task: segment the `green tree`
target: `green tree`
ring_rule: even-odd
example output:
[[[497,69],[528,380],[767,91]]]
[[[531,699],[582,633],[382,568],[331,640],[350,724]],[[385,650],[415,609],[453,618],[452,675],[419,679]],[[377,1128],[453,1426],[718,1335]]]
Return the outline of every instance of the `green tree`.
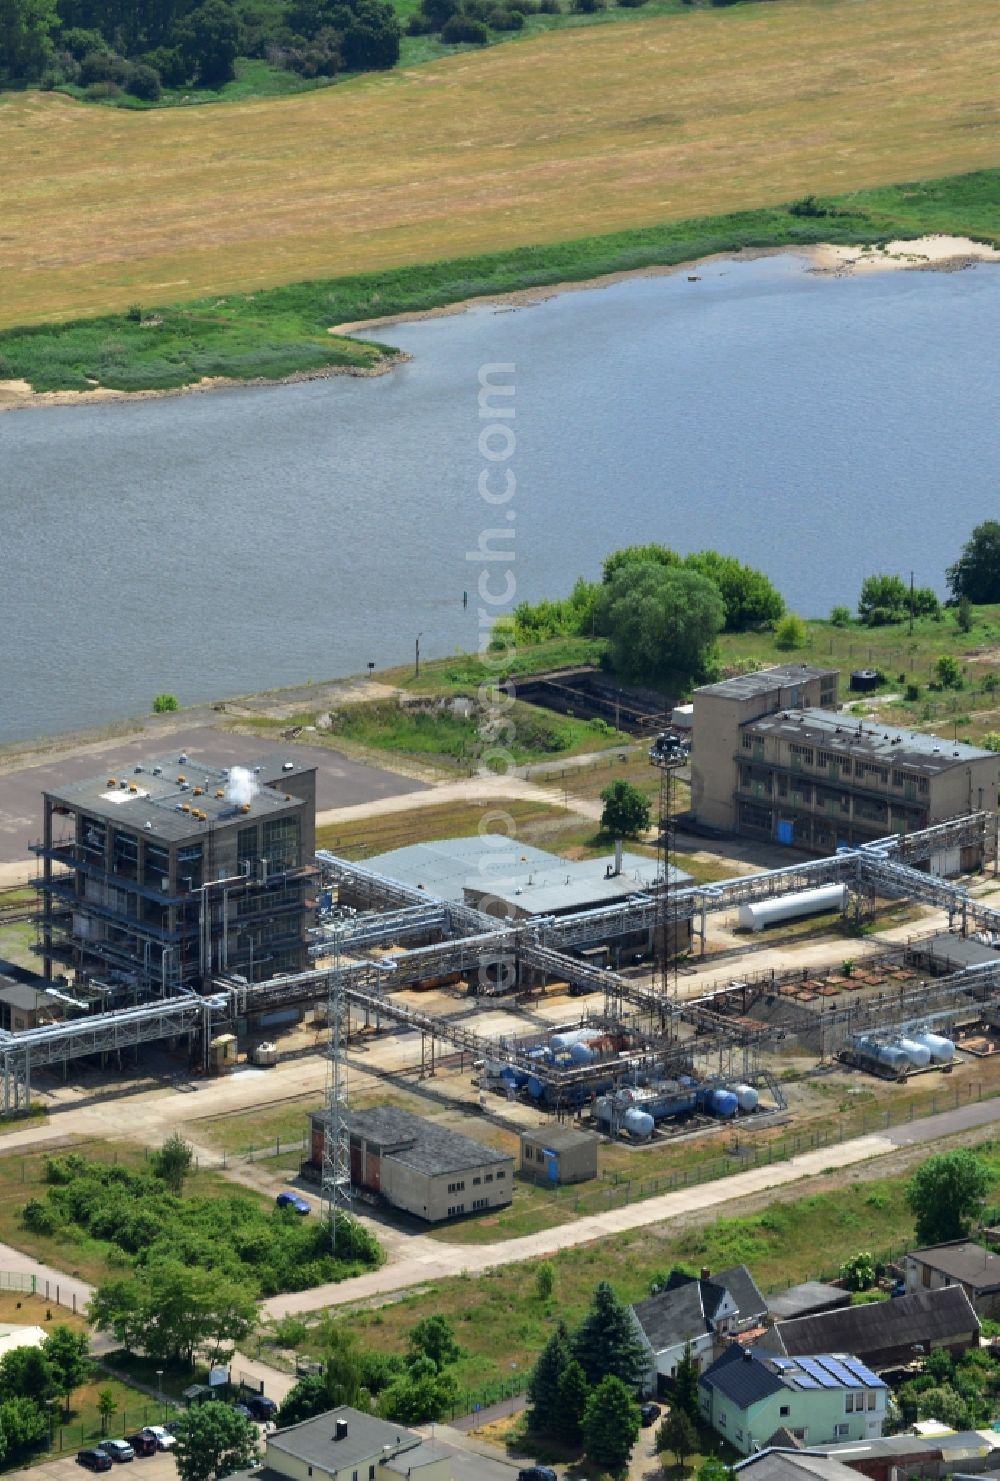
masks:
[[[684,1354],[678,1362],[674,1376],[674,1387],[672,1399],[672,1408],[682,1411],[693,1421],[697,1421],[700,1411],[698,1386],[699,1380],[699,1372],[698,1363],[693,1354],[690,1342],[685,1345]]]
[[[163,713],[177,711],[179,708],[179,703],[175,695],[171,693],[163,693],[156,695],[153,701],[153,713]]]
[[[902,621],[908,612],[908,587],[898,575],[878,574],[864,578],[858,604],[858,617],[864,624],[871,626],[879,626]]]
[[[656,1448],[658,1452],[670,1451],[674,1454],[677,1466],[683,1468],[687,1459],[697,1448],[698,1435],[692,1420],[684,1410],[674,1404],[658,1429],[656,1439]]]
[[[647,1366],[645,1351],[634,1324],[629,1308],[622,1303],[608,1282],[602,1281],[597,1285],[588,1311],[572,1339],[571,1354],[579,1361],[590,1385],[600,1384],[605,1377],[613,1377],[624,1383],[630,1391],[638,1391],[643,1381]]]
[[[440,1372],[431,1358],[421,1353],[409,1363],[405,1373],[393,1381],[384,1391],[379,1400],[378,1409],[381,1416],[403,1424],[419,1424],[440,1420],[450,1411],[456,1401],[458,1390],[453,1376],[448,1371]]]
[[[964,1431],[971,1427],[972,1422],[968,1403],[949,1385],[944,1385],[925,1389],[917,1398],[917,1419],[936,1419],[953,1430]]]
[[[931,1245],[966,1237],[970,1232],[975,1215],[990,1186],[990,1168],[969,1149],[956,1149],[930,1158],[921,1165],[906,1186],[906,1202],[915,1219],[917,1239],[921,1245]]]
[[[641,790],[630,782],[620,779],[612,782],[600,792],[604,805],[600,824],[602,833],[617,836],[635,837],[647,830],[650,824],[651,810],[650,803]]]
[[[53,57],[53,35],[58,25],[56,0],[0,0],[0,78],[17,82],[38,80]]]
[[[843,628],[849,626],[851,621],[851,613],[850,608],[845,605],[835,605],[831,611],[829,620],[832,626]]]
[[[1000,602],[1000,521],[988,520],[975,527],[955,564],[948,568],[946,575],[953,599],[957,601],[964,597],[976,604]]]
[[[558,1423],[559,1405],[559,1381],[572,1359],[569,1337],[565,1324],[560,1321],[542,1349],[533,1369],[527,1392],[531,1411],[530,1420],[531,1428],[540,1432],[549,1432]]]
[[[605,585],[610,585],[623,568],[630,565],[651,564],[674,568],[682,563],[678,553],[656,542],[643,545],[630,545],[613,552],[604,560],[602,568],[602,580]]]
[[[596,628],[609,638],[611,660],[616,671],[630,679],[681,684],[705,676],[716,637],[724,625],[724,611],[721,596],[712,582],[688,569],[647,562],[622,565],[602,589],[596,609]]]
[[[980,746],[994,752],[1000,752],[1000,731],[992,731],[985,734],[979,741]]]
[[[0,1400],[24,1398],[41,1404],[58,1393],[56,1376],[52,1365],[42,1347],[17,1347],[6,1352],[0,1360]]]
[[[69,1408],[69,1399],[73,1392],[84,1380],[90,1368],[89,1337],[86,1332],[75,1332],[66,1324],[57,1324],[51,1331],[41,1345],[52,1371],[54,1392],[63,1397],[67,1413]]]
[[[874,1256],[868,1251],[859,1251],[840,1265],[840,1275],[851,1292],[867,1291],[875,1284],[876,1270]]]
[[[48,1414],[34,1398],[26,1396],[17,1396],[4,1399],[0,1404],[0,1433],[5,1437],[7,1457],[39,1447],[48,1439]]]
[[[214,1481],[248,1467],[259,1455],[257,1430],[250,1420],[230,1406],[220,1403],[205,1403],[194,1407],[183,1414],[174,1426],[176,1445],[173,1452],[180,1481]]]
[[[789,613],[782,618],[776,625],[774,642],[776,647],[784,651],[790,651],[804,646],[808,637],[808,632],[805,622],[797,614]]]
[[[100,1284],[86,1309],[88,1321],[97,1331],[110,1331],[126,1352],[131,1353],[140,1345],[144,1330],[145,1315],[139,1282],[133,1277],[117,1277]]]
[[[960,667],[956,659],[950,655],[941,655],[936,662],[935,669],[938,683],[945,688],[960,689],[963,685],[963,679]]]
[[[278,1419],[279,1428],[285,1428],[316,1416],[327,1411],[331,1408],[326,1387],[325,1374],[318,1373],[305,1375],[297,1381],[281,1404]]]
[[[583,1421],[591,1390],[582,1367],[576,1360],[570,1360],[560,1376],[557,1387],[558,1403],[554,1433],[567,1445],[575,1447],[581,1443]]]
[[[193,1148],[175,1130],[166,1140],[160,1148],[153,1153],[150,1163],[154,1173],[176,1194],[180,1194],[194,1161]]]
[[[432,1361],[438,1371],[457,1360],[461,1355],[461,1349],[455,1339],[453,1327],[447,1318],[439,1313],[419,1320],[409,1334],[409,1347],[413,1354],[426,1356]]]
[[[113,1392],[110,1388],[103,1388],[98,1392],[97,1399],[98,1410],[101,1420],[101,1429],[102,1435],[107,1435],[111,1419],[119,1407]]]
[[[199,83],[207,88],[218,88],[233,78],[239,40],[239,19],[236,9],[226,0],[205,0],[188,13],[177,32],[181,47],[190,68],[196,72]]]
[[[759,571],[717,551],[708,550],[689,555],[684,564],[713,582],[719,591],[723,601],[725,616],[725,630],[731,632],[766,626],[777,622],[785,610],[784,600],[767,576]]]
[[[960,630],[966,634],[970,631],[973,625],[973,611],[971,603],[967,597],[963,595],[960,599],[956,611],[956,621]]]
[[[344,33],[343,46],[343,59],[347,68],[353,70],[389,69],[399,60],[401,27],[393,6],[386,0],[353,0],[352,7],[354,18]]]
[[[98,1329],[110,1330],[128,1346],[140,1340],[145,1352],[153,1358],[191,1362],[197,1349],[208,1348],[214,1361],[225,1348],[233,1348],[253,1331],[257,1315],[255,1292],[246,1282],[227,1278],[218,1272],[174,1259],[150,1259],[130,1278],[118,1278],[100,1285],[87,1312]]]
[[[600,1381],[587,1400],[582,1427],[586,1453],[599,1468],[614,1477],[623,1476],[627,1469],[631,1453],[641,1427],[641,1419],[639,1409],[628,1386],[612,1373]]]
[[[547,1303],[552,1298],[555,1282],[555,1271],[550,1261],[543,1261],[536,1270],[535,1283],[536,1296],[543,1303]]]

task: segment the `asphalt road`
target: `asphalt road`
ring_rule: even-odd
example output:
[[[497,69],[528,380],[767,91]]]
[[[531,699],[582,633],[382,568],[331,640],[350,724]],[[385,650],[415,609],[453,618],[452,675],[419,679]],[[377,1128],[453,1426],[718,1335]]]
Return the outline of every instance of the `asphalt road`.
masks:
[[[139,761],[187,754],[193,765],[199,757],[226,765],[245,763],[252,758],[292,755],[297,762],[317,766],[317,813],[426,790],[426,783],[344,757],[333,749],[297,744],[292,749],[282,742],[242,735],[208,725],[181,728],[163,737],[148,736],[135,740],[112,740],[87,746],[83,751],[0,775],[0,864],[29,859],[29,847],[41,834],[41,791],[107,772],[111,775],[129,769]]]

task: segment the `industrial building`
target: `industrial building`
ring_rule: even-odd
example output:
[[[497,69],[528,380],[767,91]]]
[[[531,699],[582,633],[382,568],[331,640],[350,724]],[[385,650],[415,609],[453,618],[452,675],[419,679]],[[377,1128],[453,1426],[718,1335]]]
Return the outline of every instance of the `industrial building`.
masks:
[[[138,765],[127,775],[98,777],[43,793],[43,838],[35,848],[43,869],[37,883],[42,899],[39,948],[46,978],[70,970],[81,980],[128,986],[141,998],[207,986],[216,973],[236,974],[251,983],[306,966],[308,899],[315,876],[315,768],[271,761],[245,768],[225,768],[183,754]]]
[[[778,1357],[757,1347],[746,1348],[733,1344],[699,1377],[699,1399],[703,1418],[744,1456],[767,1445],[779,1429],[807,1446],[880,1437],[887,1414],[887,1385],[851,1354],[829,1354],[799,1358]]]
[[[650,892],[660,878],[657,859],[621,850],[602,859],[570,860],[499,834],[481,837],[445,839],[403,847],[372,858],[367,864],[375,871],[447,901],[461,902],[493,918],[516,922],[604,910]],[[653,923],[626,936],[614,933],[614,950],[653,950]],[[612,940],[607,916],[595,921],[593,937],[579,944],[598,947]],[[691,877],[671,864],[667,876],[670,888],[682,889],[692,883]],[[692,938],[689,920],[676,926],[680,937],[675,949],[687,949]]]
[[[514,1162],[511,1156],[393,1106],[385,1105],[345,1114],[350,1150],[350,1177],[352,1186],[378,1195],[387,1205],[432,1223],[503,1207],[512,1202]],[[322,1169],[329,1116],[326,1111],[312,1114],[310,1170],[315,1173]]]
[[[557,1186],[591,1180],[598,1175],[598,1137],[595,1133],[567,1124],[554,1124],[549,1126],[523,1131],[520,1136],[520,1172],[522,1177],[552,1186]]]
[[[699,823],[730,833],[768,839],[816,852],[833,853],[838,847],[856,846],[893,834],[909,834],[943,820],[976,811],[996,812],[1000,758],[988,750],[855,717],[837,710],[838,671],[785,664],[699,688],[694,695],[691,805]],[[981,866],[982,854],[969,847],[942,852],[930,860],[930,872],[949,875]]]

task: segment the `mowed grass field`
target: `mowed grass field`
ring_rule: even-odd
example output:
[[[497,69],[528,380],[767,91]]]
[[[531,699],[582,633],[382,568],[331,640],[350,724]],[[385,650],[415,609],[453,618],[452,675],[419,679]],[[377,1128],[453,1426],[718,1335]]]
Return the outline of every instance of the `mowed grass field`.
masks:
[[[53,94],[5,95],[0,102],[0,324],[10,326],[268,285],[575,238],[625,228],[1000,164],[1000,111],[994,91],[1000,52],[995,0],[779,0],[563,31],[286,99],[135,114],[83,105]]]

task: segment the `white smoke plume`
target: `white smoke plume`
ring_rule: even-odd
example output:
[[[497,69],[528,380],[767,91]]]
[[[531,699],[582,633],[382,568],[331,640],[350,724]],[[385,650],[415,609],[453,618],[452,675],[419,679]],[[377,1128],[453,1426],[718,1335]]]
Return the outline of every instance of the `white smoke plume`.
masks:
[[[234,766],[230,771],[226,792],[227,800],[235,806],[241,806],[251,803],[258,791],[259,785],[252,771],[244,767]]]

